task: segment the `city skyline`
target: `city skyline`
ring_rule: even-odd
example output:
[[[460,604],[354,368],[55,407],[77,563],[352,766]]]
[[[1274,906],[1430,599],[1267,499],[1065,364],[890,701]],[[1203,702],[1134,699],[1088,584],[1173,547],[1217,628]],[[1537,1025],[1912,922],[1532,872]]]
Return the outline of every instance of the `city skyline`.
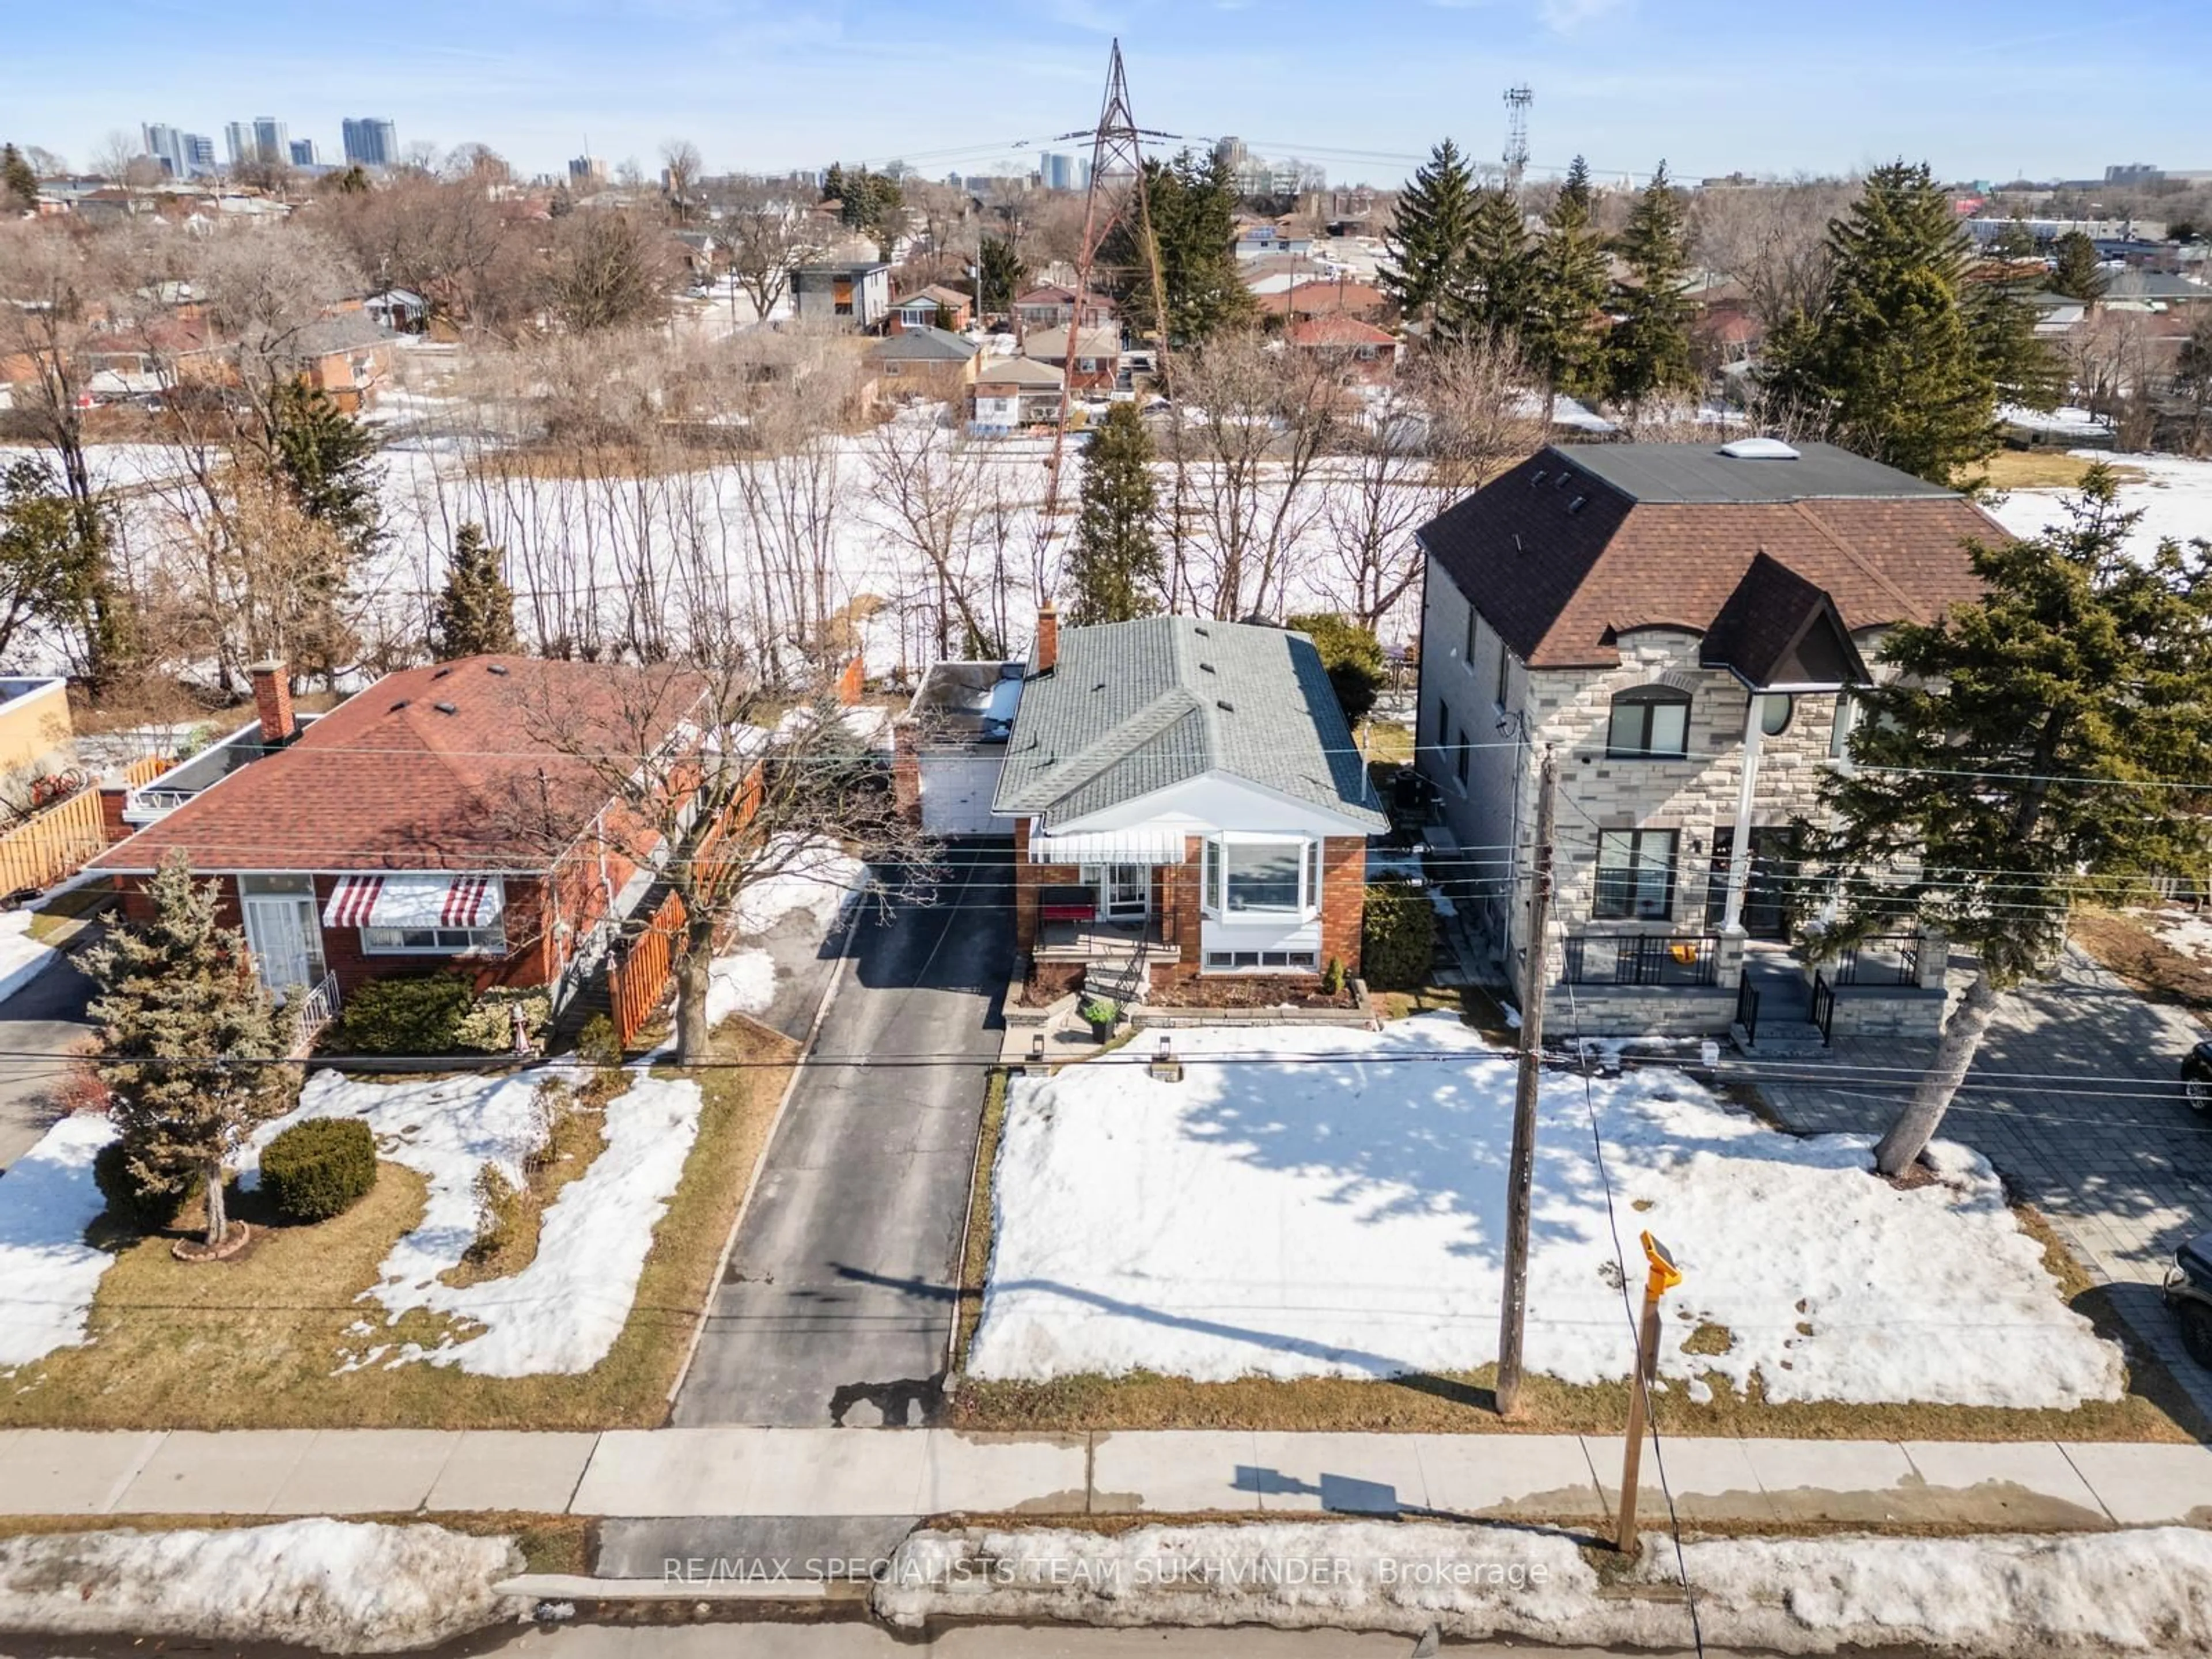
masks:
[[[1347,18],[1302,0],[1279,0],[1262,38],[1237,0],[1176,9],[1143,0],[1052,0],[1018,40],[994,40],[989,99],[912,98],[917,78],[965,85],[964,30],[863,0],[806,19],[769,17],[733,0],[559,0],[551,16],[496,3],[465,12],[395,0],[388,27],[365,37],[330,18],[303,18],[278,40],[234,3],[188,15],[161,0],[123,0],[96,101],[70,86],[73,33],[51,14],[26,19],[7,136],[84,163],[111,132],[185,114],[184,130],[222,131],[214,111],[270,108],[272,85],[327,89],[283,118],[335,155],[344,110],[380,109],[415,142],[489,143],[525,174],[559,174],[580,149],[654,173],[663,139],[690,137],[715,172],[903,160],[927,177],[1025,166],[1095,116],[1109,34],[1121,33],[1139,121],[1203,142],[1237,132],[1259,154],[1316,161],[1337,180],[1394,184],[1447,133],[1478,160],[1492,160],[1504,142],[1503,88],[1524,79],[1535,88],[1531,169],[1540,175],[1582,153],[1601,176],[1639,176],[1665,158],[1676,175],[1854,171],[1897,155],[1929,160],[1945,177],[2095,176],[2109,163],[2212,164],[2183,149],[2212,21],[2188,3],[2117,3],[2087,17],[2051,0],[1908,8],[1902,0],[1868,0],[1846,15],[1744,15],[1714,0],[1404,0]]]

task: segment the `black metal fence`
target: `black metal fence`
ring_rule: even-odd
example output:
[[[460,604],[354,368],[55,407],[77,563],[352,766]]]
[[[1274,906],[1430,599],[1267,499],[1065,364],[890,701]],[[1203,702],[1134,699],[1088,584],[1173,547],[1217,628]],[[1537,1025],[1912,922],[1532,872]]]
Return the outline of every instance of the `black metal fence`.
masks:
[[[1844,948],[1838,956],[1829,976],[1833,986],[1917,986],[1920,981],[1920,942],[1917,933],[1872,937]]]
[[[1709,987],[1717,983],[1720,938],[1716,934],[1586,934],[1570,937],[1565,942],[1565,981],[1577,984]]]

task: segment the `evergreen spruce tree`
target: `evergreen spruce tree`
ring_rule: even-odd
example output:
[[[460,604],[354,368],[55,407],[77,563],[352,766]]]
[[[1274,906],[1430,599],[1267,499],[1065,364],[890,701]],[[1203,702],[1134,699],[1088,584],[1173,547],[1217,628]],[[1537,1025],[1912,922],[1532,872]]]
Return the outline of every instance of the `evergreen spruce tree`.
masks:
[[[1234,216],[1238,198],[1234,178],[1223,159],[1211,155],[1200,159],[1186,149],[1169,162],[1146,162],[1147,210],[1157,248],[1168,313],[1164,331],[1172,344],[1193,344],[1252,322],[1257,316],[1257,302],[1238,271],[1234,253]],[[1133,214],[1118,222],[1102,245],[1100,263],[1123,272],[1122,308],[1132,326],[1142,333],[1158,332],[1147,252],[1142,246]]]
[[[1542,372],[1551,392],[1578,396],[1601,393],[1605,373],[1600,313],[1607,289],[1608,260],[1595,225],[1595,202],[1586,163],[1577,155],[1561,185],[1529,264],[1528,305],[1522,338],[1533,364]]]
[[[1686,226],[1681,203],[1662,161],[1632,212],[1620,240],[1620,252],[1634,279],[1618,289],[1613,304],[1620,319],[1606,337],[1607,377],[1612,397],[1638,405],[1651,397],[1692,390],[1698,384],[1689,336],[1690,304],[1684,293],[1689,269]]]
[[[986,234],[980,239],[978,261],[980,274],[979,312],[1000,313],[1009,311],[1028,277],[1028,269],[1018,255],[1013,239]]]
[[[1875,1152],[1881,1172],[1895,1176],[1916,1160],[1941,1121],[2006,988],[2048,970],[2063,944],[2068,906],[2078,897],[2111,899],[2130,877],[2203,867],[2208,823],[2189,788],[2212,774],[2212,584],[2203,580],[2203,549],[2189,557],[2170,541],[2147,560],[2124,550],[2137,515],[2118,512],[2114,477],[2101,465],[2091,467],[2069,523],[2032,539],[1969,548],[1984,597],[1931,623],[1899,623],[1881,651],[1897,678],[1864,694],[1850,747],[1854,765],[1826,774],[1822,797],[1832,826],[1810,836],[1808,869],[1838,883],[1837,944],[1923,923],[1940,929],[1978,957],[1976,977],[1946,1024],[1929,1069]]]
[[[1524,211],[1516,195],[1505,190],[1486,188],[1476,192],[1462,267],[1439,319],[1439,332],[1448,337],[1475,335],[1494,340],[1518,335],[1526,323],[1531,296],[1531,259]]]
[[[356,559],[373,554],[383,534],[375,437],[361,422],[340,410],[326,393],[301,380],[287,377],[272,383],[264,412],[264,428],[272,459],[303,514],[333,530]]]
[[[1386,267],[1382,274],[1386,286],[1408,318],[1433,318],[1462,280],[1473,229],[1477,193],[1472,171],[1451,139],[1446,138],[1433,149],[1430,161],[1419,167],[1398,198],[1386,245],[1394,269]]]
[[[513,653],[518,647],[514,617],[514,597],[501,572],[503,549],[487,544],[482,527],[473,522],[462,525],[455,535],[446,586],[434,605],[433,650],[440,661],[480,654]]]
[[[2065,386],[2064,367],[2057,353],[2035,331],[2042,316],[2035,299],[2045,285],[2045,268],[2026,226],[2015,218],[1991,240],[1983,258],[1972,265],[1960,297],[1968,327],[1985,368],[2003,401],[2043,410],[2057,407]]]
[[[1789,319],[1769,336],[1765,385],[1784,407],[1825,422],[1838,441],[1861,453],[1942,484],[1991,453],[1998,439],[1993,413],[1997,391],[1989,355],[1975,337],[1962,296],[1968,241],[1926,165],[1895,162],[1875,170],[1847,216],[1831,224],[1832,268],[1826,291],[1814,314]]]
[[[2054,247],[2054,259],[2048,283],[2050,291],[2087,304],[2103,298],[2110,282],[2102,268],[2094,240],[2080,231],[2069,231],[2057,239]]]
[[[0,204],[18,212],[28,212],[36,210],[38,183],[36,173],[15,144],[10,143],[0,147]]]
[[[283,1109],[289,1093],[282,1067],[251,1063],[282,1058],[285,1047],[284,1027],[267,991],[257,981],[242,933],[217,926],[217,884],[195,885],[182,851],[169,854],[149,885],[154,913],[148,923],[122,927],[86,958],[99,990],[89,1012],[100,1028],[100,1074],[112,1093],[111,1112],[134,1177],[153,1191],[178,1192],[197,1175],[205,1182],[206,1243],[220,1245],[228,1231],[223,1192],[227,1168],[254,1125]]]
[[[1157,490],[1151,470],[1154,447],[1133,402],[1115,403],[1086,451],[1079,516],[1066,571],[1073,592],[1067,620],[1073,627],[1121,622],[1151,614],[1158,608],[1154,596],[1161,579],[1161,558],[1152,531]]]

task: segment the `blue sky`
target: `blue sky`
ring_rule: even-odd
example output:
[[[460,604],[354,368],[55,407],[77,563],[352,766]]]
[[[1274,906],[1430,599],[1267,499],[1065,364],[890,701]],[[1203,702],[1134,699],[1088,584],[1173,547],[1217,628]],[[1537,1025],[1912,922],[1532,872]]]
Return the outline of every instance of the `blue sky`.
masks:
[[[533,173],[582,151],[654,165],[663,139],[690,137],[714,170],[904,158],[928,174],[984,171],[1024,154],[1012,141],[1064,132],[1094,120],[1109,36],[1121,35],[1139,122],[1193,137],[1236,133],[1260,153],[1319,160],[1334,179],[1393,183],[1442,135],[1485,159],[1503,147],[1502,89],[1522,80],[1534,87],[1531,155],[1540,167],[1584,153],[1602,175],[1647,171],[1663,156],[1677,175],[1857,168],[1901,155],[1954,177],[2097,173],[2111,161],[2212,167],[2212,130],[2204,118],[2212,10],[2203,0],[1046,0],[986,6],[963,0],[383,0],[369,8],[271,0],[106,0],[96,8],[27,3],[8,27],[9,64],[0,69],[0,137],[45,145],[82,164],[110,131],[157,119],[217,137],[225,121],[270,113],[335,153],[343,115],[390,115],[404,143],[483,141]]]

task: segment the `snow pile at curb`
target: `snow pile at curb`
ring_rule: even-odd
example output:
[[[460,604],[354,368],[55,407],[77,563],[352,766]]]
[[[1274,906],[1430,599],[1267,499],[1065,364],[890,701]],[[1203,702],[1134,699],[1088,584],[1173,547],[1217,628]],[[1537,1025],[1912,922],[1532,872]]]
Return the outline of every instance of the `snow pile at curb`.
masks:
[[[23,1536],[0,1541],[0,1631],[27,1634],[184,1637],[224,1644],[284,1643],[339,1654],[392,1652],[435,1645],[509,1617],[524,1605],[493,1594],[492,1585],[521,1570],[521,1553],[509,1539],[474,1537],[430,1525],[389,1526],[310,1519],[250,1528],[142,1533],[128,1530]]]
[[[774,957],[766,950],[747,947],[712,959],[707,999],[707,1018],[709,1028],[719,1025],[733,1013],[758,1014],[771,1006],[775,994],[776,972]]]
[[[427,1360],[495,1377],[587,1370],[605,1357],[628,1319],[653,1237],[696,1137],[702,1098],[697,1084],[639,1075],[605,1110],[605,1146],[583,1175],[563,1187],[542,1218],[537,1255],[520,1273],[458,1288],[440,1282],[440,1275],[461,1264],[476,1232],[475,1180],[488,1163],[519,1188],[526,1179],[523,1164],[542,1133],[534,1098],[538,1083],[558,1068],[536,1067],[510,1076],[391,1085],[349,1082],[334,1072],[311,1077],[295,1111],[261,1127],[241,1165],[246,1180],[258,1178],[258,1149],[286,1126],[311,1117],[360,1116],[376,1136],[380,1155],[422,1174],[428,1189],[422,1221],[399,1239],[381,1265],[379,1282],[368,1293],[394,1321],[417,1308],[483,1327],[480,1332],[426,1350],[417,1344],[368,1346],[346,1358],[343,1369]]]
[[[58,954],[54,949],[31,938],[28,930],[33,918],[31,911],[20,909],[0,913],[0,1003],[6,1000],[41,973]]]
[[[93,1176],[94,1157],[116,1133],[105,1116],[80,1115],[63,1119],[0,1176],[0,1370],[23,1365],[61,1347],[80,1345],[87,1340],[87,1322],[100,1279],[116,1257],[84,1243],[84,1231],[106,1207]]]
[[[1113,1056],[1012,1084],[994,1181],[995,1243],[970,1369],[977,1377],[1027,1380],[1142,1369],[1190,1378],[1378,1376],[1474,1368],[1495,1360],[1515,1065],[1450,1015],[1426,1015],[1372,1031],[1306,1026],[1188,1028],[1173,1034],[1186,1078],[1168,1083]],[[1758,1378],[1767,1401],[1903,1401],[2066,1409],[2122,1393],[2122,1354],[2063,1302],[2036,1242],[2021,1231],[1987,1160],[1953,1142],[1929,1150],[1940,1179],[1908,1191],[1875,1177],[1868,1135],[1787,1136],[1669,1067],[1639,1066],[1616,1078],[1548,1073],[1540,1091],[1526,1353],[1531,1367],[1579,1385],[1626,1378],[1634,1353],[1613,1229],[1638,1279],[1637,1231],[1648,1226],[1671,1248],[1686,1278],[1664,1301],[1660,1374],[1701,1400],[1714,1373],[1740,1392]]]
[[[1115,1536],[1051,1529],[919,1532],[903,1542],[872,1594],[875,1612],[902,1627],[943,1617],[1056,1621],[1107,1626],[1263,1625],[1282,1629],[1334,1628],[1417,1634],[1433,1624],[1461,1640],[1521,1638],[1572,1645],[1687,1647],[1692,1635],[1670,1540],[1649,1533],[1638,1563],[1607,1583],[1571,1537],[1547,1528],[1350,1522],[1299,1525],[1146,1527]],[[1707,1645],[1800,1655],[1924,1644],[1966,1659],[2074,1659],[2212,1650],[2212,1533],[2173,1528],[2105,1534],[1926,1540],[1863,1537],[1715,1540],[1686,1547],[1686,1565]]]

